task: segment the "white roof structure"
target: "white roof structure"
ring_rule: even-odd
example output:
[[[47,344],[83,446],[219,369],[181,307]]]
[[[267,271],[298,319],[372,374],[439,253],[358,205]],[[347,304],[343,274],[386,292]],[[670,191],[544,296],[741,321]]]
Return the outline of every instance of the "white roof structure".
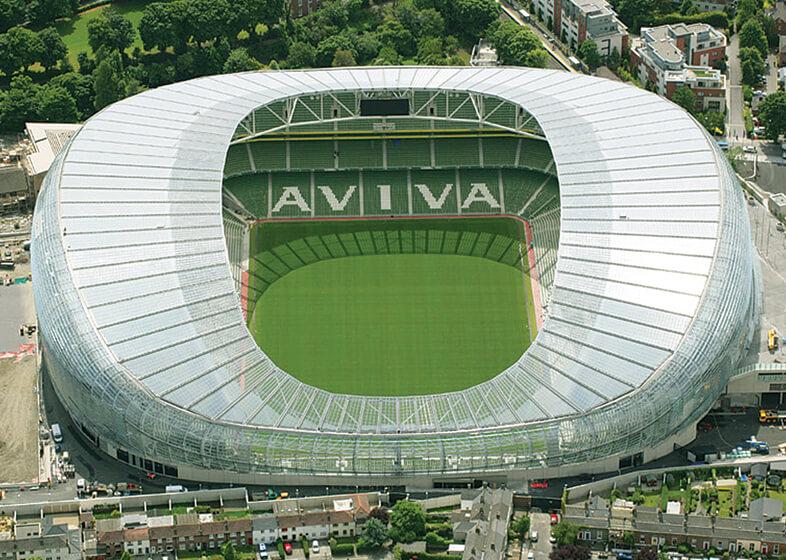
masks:
[[[511,456],[548,457],[610,444],[606,453],[662,438],[710,405],[725,384],[724,371],[741,353],[755,309],[756,287],[749,230],[740,193],[722,154],[697,122],[679,107],[655,95],[621,83],[555,71],[515,68],[383,67],[237,74],[202,78],[148,91],[110,106],[87,122],[54,164],[34,223],[34,268],[38,303],[42,333],[66,372],[55,385],[83,420],[96,412],[80,408],[76,387],[90,387],[96,399],[145,400],[145,404],[118,404],[129,424],[112,428],[125,447],[142,446],[140,433],[150,430],[198,430],[197,439],[244,429],[238,456],[254,449],[256,437],[328,438],[334,445],[357,447],[359,439],[404,441],[408,435],[442,442],[444,437],[534,429],[547,442]],[[517,362],[488,382],[457,393],[410,397],[369,397],[333,394],[301,383],[271,362],[247,331],[230,275],[222,226],[222,174],[227,148],[238,123],[257,107],[285,97],[329,90],[399,90],[406,88],[474,92],[516,102],[536,118],[553,152],[561,194],[561,236],[550,314],[535,340]],[[77,317],[82,358],[76,359],[53,332]],[[70,293],[68,310],[51,307],[51,292]],[[619,443],[623,429],[636,436]],[[452,458],[442,457],[445,470]]]

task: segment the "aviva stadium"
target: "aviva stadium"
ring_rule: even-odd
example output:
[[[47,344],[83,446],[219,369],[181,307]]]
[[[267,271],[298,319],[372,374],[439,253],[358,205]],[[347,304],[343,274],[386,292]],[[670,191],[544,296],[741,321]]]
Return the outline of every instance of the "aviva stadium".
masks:
[[[760,305],[760,285],[742,191],[716,143],[689,114],[665,99],[628,85],[565,72],[517,68],[384,67],[253,73],[207,77],[148,91],[109,106],[84,124],[52,165],[37,204],[33,226],[32,261],[43,365],[76,430],[107,454],[135,468],[181,479],[268,484],[462,484],[479,479],[517,483],[528,479],[617,470],[655,459],[694,439],[696,423],[716,401],[751,340]]]

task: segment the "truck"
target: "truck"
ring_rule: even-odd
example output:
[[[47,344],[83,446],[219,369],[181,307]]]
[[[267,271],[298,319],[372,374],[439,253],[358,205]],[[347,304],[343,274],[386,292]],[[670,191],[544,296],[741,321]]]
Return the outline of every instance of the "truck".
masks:
[[[165,487],[165,492],[168,493],[176,493],[187,492],[187,489],[181,485],[169,485]]]
[[[772,328],[768,332],[768,350],[771,352],[775,352],[778,348],[778,337],[776,329]]]
[[[786,422],[786,411],[766,409],[760,409],[759,414],[759,419],[761,424],[777,423],[779,422],[781,423]]]
[[[748,444],[751,452],[753,453],[765,455],[769,454],[769,447],[767,442],[758,440],[754,435],[746,443]]]
[[[61,429],[58,423],[51,424],[51,430],[53,441],[56,443],[60,443],[63,441],[63,437]]]

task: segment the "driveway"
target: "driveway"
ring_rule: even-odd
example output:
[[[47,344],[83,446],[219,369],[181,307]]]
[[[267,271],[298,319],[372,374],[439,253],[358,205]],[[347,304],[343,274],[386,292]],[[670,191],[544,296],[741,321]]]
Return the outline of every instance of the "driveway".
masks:
[[[522,560],[526,560],[527,555],[530,550],[534,553],[535,560],[548,560],[552,547],[549,541],[550,531],[550,515],[546,513],[531,513],[530,536],[535,530],[539,536],[537,542],[531,542],[527,543],[526,548],[522,550]]]

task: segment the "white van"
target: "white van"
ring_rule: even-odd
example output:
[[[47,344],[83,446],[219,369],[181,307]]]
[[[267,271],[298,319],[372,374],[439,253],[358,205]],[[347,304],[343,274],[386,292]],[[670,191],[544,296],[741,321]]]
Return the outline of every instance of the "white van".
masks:
[[[165,487],[165,492],[168,493],[178,493],[187,492],[187,489],[181,485],[169,485]]]
[[[60,443],[63,441],[63,437],[61,429],[58,423],[51,424],[51,431],[54,443]]]

